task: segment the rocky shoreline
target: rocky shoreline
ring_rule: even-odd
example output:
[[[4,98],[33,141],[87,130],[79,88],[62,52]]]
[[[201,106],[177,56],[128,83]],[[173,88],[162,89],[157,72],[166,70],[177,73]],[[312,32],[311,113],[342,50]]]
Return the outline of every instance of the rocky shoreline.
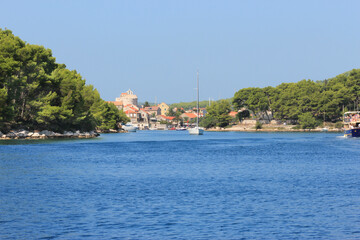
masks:
[[[5,134],[5,133],[0,132],[0,140],[22,139],[47,139],[68,138],[94,138],[100,136],[100,134],[95,131],[86,132],[74,131],[76,132],[66,131],[63,133],[59,133],[51,131],[46,130],[40,131],[33,131],[21,130],[14,130]]]
[[[223,132],[343,132],[343,129],[331,128],[325,131],[321,128],[311,129],[293,129],[292,126],[282,127],[284,126],[278,127],[264,127],[260,129],[255,129],[255,126],[246,126],[242,125],[242,126],[238,125],[226,128],[222,128],[218,127],[214,128],[206,129],[206,131]]]

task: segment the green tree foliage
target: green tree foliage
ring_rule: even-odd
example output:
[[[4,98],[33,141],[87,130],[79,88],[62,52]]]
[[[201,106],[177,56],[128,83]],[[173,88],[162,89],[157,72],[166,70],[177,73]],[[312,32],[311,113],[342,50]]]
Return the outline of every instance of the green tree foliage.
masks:
[[[239,110],[240,108],[245,107],[253,112],[255,115],[260,112],[264,112],[268,110],[269,110],[269,102],[267,97],[262,89],[258,88],[244,88],[246,89],[242,89],[236,93],[234,97],[233,102],[235,109]]]
[[[191,102],[185,102],[175,103],[170,105],[170,108],[175,108],[175,107],[179,109],[182,108],[186,110],[189,110],[197,107],[197,102],[195,101]],[[205,108],[209,106],[209,101],[205,101],[207,100],[203,101],[200,101],[199,103],[199,107],[201,108]],[[231,104],[232,100],[231,98],[229,99],[223,99]],[[223,100],[218,100],[221,101]],[[213,100],[212,102],[214,102]]]
[[[325,115],[325,120],[335,122],[341,119],[343,107],[345,111],[350,110],[358,110],[358,106],[360,102],[360,69],[353,70],[339,75],[331,79],[315,82],[311,80],[303,80],[296,83],[283,83],[276,87],[256,88],[248,88],[242,89],[235,93],[233,100],[233,105],[236,110],[244,108],[249,109],[257,118],[270,119],[269,112],[273,118],[281,120],[299,120],[300,115],[309,112],[317,120],[323,120]]]
[[[150,107],[150,105],[148,101],[145,101],[144,105],[142,106],[146,107]]]
[[[248,110],[244,110],[239,112],[236,114],[236,119],[241,122],[243,119],[250,117],[250,112]]]
[[[174,122],[175,120],[178,125],[181,120],[182,120],[180,116],[185,112],[180,109],[178,107],[176,111],[174,111],[174,108],[170,107],[167,113],[165,114],[168,116],[176,117],[173,120]]]
[[[223,127],[227,126],[231,122],[232,118],[229,114],[231,110],[231,106],[229,102],[230,101],[223,100],[221,100],[217,102],[213,102],[207,109],[207,115],[210,119],[214,120],[215,119],[216,126]]]
[[[216,118],[214,116],[210,115],[206,115],[205,117],[201,118],[200,119],[199,126],[206,128],[211,128],[216,126],[217,122]]]
[[[0,30],[0,128],[16,128],[45,129],[58,131],[67,130],[92,130],[96,128],[116,128],[116,122],[128,121],[127,117],[112,104],[111,105],[102,100],[96,89],[91,85],[86,85],[84,79],[75,71],[68,70],[65,65],[56,63],[51,51],[41,46],[28,44],[24,42],[19,38],[14,36],[10,30]]]
[[[257,121],[255,125],[255,129],[258,130],[258,129],[262,129],[262,123],[259,121]]]
[[[197,102],[195,101],[191,102],[183,102],[171,104],[169,107],[172,108],[178,108],[178,109],[182,108],[188,110],[188,109],[192,109],[196,107],[197,107]],[[200,101],[199,103],[199,107],[202,108],[203,108],[207,107],[209,102],[207,101]]]
[[[318,127],[319,122],[313,116],[310,112],[307,112],[300,115],[299,116],[299,122],[302,129],[314,129],[317,125]]]
[[[168,112],[167,110],[166,116],[175,116],[175,113],[173,108],[169,108]]]

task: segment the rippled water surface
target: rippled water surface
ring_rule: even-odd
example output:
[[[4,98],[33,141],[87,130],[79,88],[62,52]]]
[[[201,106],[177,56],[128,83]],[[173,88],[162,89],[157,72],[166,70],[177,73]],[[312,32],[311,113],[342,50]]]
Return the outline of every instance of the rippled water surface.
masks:
[[[0,141],[0,239],[294,239],[360,239],[360,139],[345,139],[338,136],[342,134],[320,133],[230,133],[207,132],[202,136],[189,136],[187,132],[165,131],[141,131],[136,133],[122,134],[104,134],[98,139],[50,141]]]

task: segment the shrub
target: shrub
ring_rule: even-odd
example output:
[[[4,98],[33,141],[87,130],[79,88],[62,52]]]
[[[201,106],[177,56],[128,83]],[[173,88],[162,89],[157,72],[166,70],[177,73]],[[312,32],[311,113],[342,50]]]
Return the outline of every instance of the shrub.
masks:
[[[262,129],[262,123],[259,121],[257,121],[255,125],[255,129],[258,130],[258,129]]]
[[[210,128],[216,126],[216,119],[213,117],[208,115],[200,119],[200,121],[199,125],[202,127],[206,128]]]
[[[343,123],[341,122],[336,122],[335,124],[335,128],[341,129],[343,127]]]
[[[299,116],[299,122],[302,129],[313,129],[320,124],[317,121],[310,112],[307,112],[300,115]]]

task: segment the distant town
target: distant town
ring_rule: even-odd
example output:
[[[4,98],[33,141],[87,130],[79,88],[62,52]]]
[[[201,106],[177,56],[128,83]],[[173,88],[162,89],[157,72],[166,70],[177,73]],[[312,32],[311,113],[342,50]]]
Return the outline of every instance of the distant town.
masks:
[[[186,126],[187,127],[193,125],[197,116],[200,118],[205,116],[207,112],[205,108],[199,108],[199,117],[196,108],[189,109],[179,108],[181,109],[175,108],[170,109],[170,107],[167,103],[163,102],[156,104],[152,106],[144,104],[139,106],[138,98],[130,88],[127,92],[121,93],[120,97],[116,98],[115,101],[108,101],[108,103],[114,104],[118,109],[123,111],[130,120],[132,125],[137,126],[140,130],[153,129],[157,129],[159,130],[174,127]],[[175,116],[171,116],[170,112],[181,112],[181,115]],[[236,112],[229,113],[235,116],[238,113]]]

